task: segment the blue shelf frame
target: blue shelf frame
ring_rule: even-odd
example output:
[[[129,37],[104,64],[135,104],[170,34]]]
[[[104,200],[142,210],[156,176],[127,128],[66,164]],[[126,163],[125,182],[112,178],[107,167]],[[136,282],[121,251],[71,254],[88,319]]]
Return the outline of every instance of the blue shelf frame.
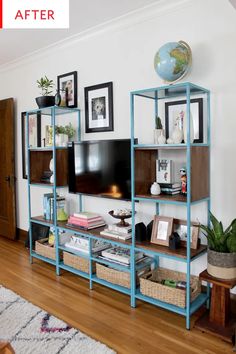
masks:
[[[190,193],[191,189],[191,178],[188,179],[188,188],[186,201],[163,200],[165,199],[139,197],[135,195],[135,149],[155,149],[159,150],[163,149],[185,150],[187,155],[187,175],[190,176],[191,170],[191,146],[202,146],[209,147],[209,156],[211,143],[210,130],[210,92],[202,87],[187,82],[171,85],[167,85],[155,88],[133,91],[130,94],[131,130],[131,178],[132,212],[132,241],[126,243],[93,234],[92,229],[90,233],[84,233],[83,230],[77,230],[62,226],[58,224],[56,218],[52,221],[37,220],[31,216],[31,187],[52,188],[55,201],[57,188],[56,175],[54,177],[54,184],[50,185],[31,183],[28,178],[28,195],[30,246],[30,263],[35,258],[56,266],[56,274],[60,276],[60,270],[65,270],[89,280],[90,289],[93,289],[93,283],[97,283],[130,296],[131,307],[136,307],[136,300],[141,300],[174,312],[186,317],[186,328],[190,330],[190,316],[201,306],[209,300],[210,292],[210,287],[208,286],[206,294],[200,294],[196,300],[190,303],[190,285],[191,263],[205,252],[203,252],[191,258],[190,243],[190,235],[191,205],[206,201],[210,211],[210,197],[192,202]],[[135,201],[144,202],[155,203],[156,207],[156,213],[160,214],[160,205],[165,204],[181,205],[187,207],[187,257],[183,258],[173,255],[165,254],[137,246],[135,240]],[[187,104],[187,144],[181,144],[160,145],[150,144],[135,144],[134,127],[134,100],[135,96],[153,100],[155,115],[158,115],[158,101],[160,100],[181,97],[185,96]],[[140,265],[135,265],[135,252],[141,251],[154,258],[149,262],[154,262],[157,267],[159,264],[159,257],[175,260],[186,264],[187,271],[186,273],[187,287],[186,308],[182,308],[142,295],[136,285],[136,271],[140,269]],[[207,99],[207,129],[208,133],[206,142],[201,144],[194,144],[190,143],[190,98],[194,95],[206,95]],[[29,114],[40,112],[43,115],[51,116],[51,125],[55,127],[56,116],[64,114],[77,113],[78,117],[78,140],[80,140],[80,110],[53,106],[46,108],[33,110],[26,112],[27,124],[28,170],[28,176],[30,176],[30,151],[52,151],[54,166],[54,171],[56,171],[56,151],[65,147],[55,147],[55,132],[53,129],[53,146],[44,148],[38,147],[30,148],[28,139],[29,133]],[[48,226],[53,226],[55,230],[56,259],[55,261],[37,254],[32,248],[32,223],[36,223]],[[115,246],[119,246],[130,249],[131,257],[130,267],[127,267],[104,260],[98,258],[92,254],[92,240],[101,240]],[[130,289],[108,282],[97,277],[92,271],[92,266],[93,262],[111,266],[112,268],[130,273],[131,283]],[[80,236],[87,237],[89,244],[89,254],[84,254],[59,245],[59,231],[62,230]],[[66,251],[89,260],[89,273],[85,273],[64,264],[59,258],[59,251]],[[83,211],[83,195],[79,193],[78,198],[79,211]],[[54,202],[54,215],[57,215],[56,204]],[[210,222],[208,214],[208,223]]]
[[[208,286],[206,295],[202,294],[191,305],[190,298],[190,290],[191,262],[200,256],[201,254],[191,259],[190,239],[191,231],[191,205],[206,201],[208,209],[210,211],[210,192],[208,198],[192,202],[191,199],[191,146],[207,146],[209,149],[209,159],[210,155],[211,138],[210,133],[210,91],[192,83],[188,82],[169,85],[149,89],[133,91],[130,94],[131,145],[131,185],[132,207],[132,226],[131,269],[131,306],[136,307],[136,299],[138,299],[183,315],[186,317],[186,328],[190,330],[190,315],[209,299],[210,291]],[[136,288],[135,267],[134,254],[137,249],[135,239],[135,201],[144,202],[152,202],[156,204],[156,215],[160,214],[160,205],[164,204],[181,205],[185,206],[187,210],[187,258],[183,259],[170,255],[164,255],[158,252],[145,250],[145,252],[156,256],[158,261],[159,257],[165,257],[186,263],[186,279],[187,283],[186,296],[186,309],[181,309],[169,304],[153,299],[147,297],[139,293]],[[187,167],[188,185],[186,201],[164,200],[165,199],[138,197],[135,193],[135,149],[166,149],[181,150],[185,149],[187,158]],[[143,98],[154,100],[154,110],[155,116],[158,115],[158,104],[159,100],[166,100],[179,97],[185,97],[187,108],[187,142],[184,144],[167,144],[163,145],[147,144],[135,144],[135,97],[139,96]],[[205,95],[207,102],[207,142],[200,144],[195,144],[190,142],[191,121],[190,118],[190,100],[193,95]],[[210,222],[208,214],[208,224]],[[210,171],[210,162],[209,164],[209,173]]]

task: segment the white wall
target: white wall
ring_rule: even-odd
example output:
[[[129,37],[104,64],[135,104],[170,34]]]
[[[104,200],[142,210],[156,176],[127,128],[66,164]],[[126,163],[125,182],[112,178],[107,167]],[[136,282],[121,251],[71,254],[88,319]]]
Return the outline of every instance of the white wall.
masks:
[[[83,93],[84,87],[109,81],[113,81],[114,93],[114,132],[90,134],[83,134],[84,139],[124,138],[130,135],[130,123],[129,92],[132,90],[160,86],[162,82],[153,69],[153,62],[154,54],[160,46],[169,41],[185,40],[191,47],[193,54],[193,65],[192,70],[186,80],[198,84],[211,90],[212,94],[212,165],[211,169],[212,195],[212,210],[226,224],[235,217],[236,186],[235,181],[236,166],[233,159],[236,149],[235,89],[236,85],[236,67],[235,63],[236,53],[236,12],[226,0],[192,0],[175,7],[171,10],[158,12],[154,9],[142,19],[142,14],[115,23],[97,33],[75,38],[64,45],[57,46],[21,61],[16,65],[12,65],[0,70],[0,93],[0,98],[14,97],[16,101],[16,119],[17,123],[16,146],[17,206],[17,224],[20,229],[28,229],[27,210],[27,181],[22,179],[21,134],[20,112],[36,107],[34,99],[38,94],[36,80],[45,74],[56,81],[57,75],[76,70],[78,71],[78,85],[79,105],[82,111],[83,133],[84,131],[84,98]],[[96,210],[105,216],[108,221],[107,212],[116,205],[121,207],[127,204],[103,199],[85,198],[85,209],[92,209],[96,206]],[[140,214],[146,221],[150,220],[154,212],[153,206],[145,205],[139,206]],[[194,263],[193,270],[201,270],[206,266],[205,260],[201,260]],[[173,212],[176,216],[183,212],[172,208],[164,211],[169,215]],[[147,115],[143,117],[143,126],[153,118]],[[194,209],[194,217],[201,215],[198,209]],[[38,198],[35,210],[42,201]],[[150,136],[152,140],[152,130]]]

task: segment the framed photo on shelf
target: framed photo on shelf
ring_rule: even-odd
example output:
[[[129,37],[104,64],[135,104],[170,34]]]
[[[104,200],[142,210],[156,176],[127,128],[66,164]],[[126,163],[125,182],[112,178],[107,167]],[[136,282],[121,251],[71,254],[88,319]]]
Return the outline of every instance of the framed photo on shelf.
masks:
[[[40,147],[41,145],[41,116],[40,112],[36,112],[38,113],[33,113],[29,115],[29,147]],[[22,141],[22,175],[24,179],[28,179],[27,172],[28,167],[27,152],[27,119],[26,112],[22,112],[21,115],[21,119]]]
[[[181,246],[186,247],[187,247],[187,222],[186,220],[174,219],[174,221],[173,232],[177,232],[179,234],[181,241]],[[199,232],[199,228],[200,224],[196,222],[191,222],[191,235],[190,240],[191,242],[190,247],[193,249],[197,249],[198,247]]]
[[[171,138],[173,130],[176,124],[181,130],[184,130],[184,119],[186,119],[187,113],[187,100],[182,100],[180,101],[165,102],[165,117],[166,139]],[[203,98],[190,99],[190,108],[193,120],[192,123],[193,123],[194,139],[194,143],[203,143]]]
[[[77,106],[77,70],[72,72],[61,75],[60,74],[57,78],[57,89],[61,96],[61,101],[60,106],[65,107],[76,108]]]
[[[173,221],[174,219],[170,217],[166,217],[157,215],[155,215],[153,225],[151,237],[151,243],[153,243],[165,246],[169,246],[169,237],[171,236],[173,228]]]
[[[113,131],[113,82],[109,82],[105,83],[88,87],[85,88],[85,119],[86,133],[94,132],[98,132]]]

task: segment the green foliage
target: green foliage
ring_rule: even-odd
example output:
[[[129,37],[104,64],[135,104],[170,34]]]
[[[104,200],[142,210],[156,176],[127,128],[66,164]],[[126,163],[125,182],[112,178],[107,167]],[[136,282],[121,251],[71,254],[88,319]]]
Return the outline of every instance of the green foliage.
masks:
[[[209,248],[217,252],[229,253],[236,252],[236,219],[234,219],[228,227],[224,230],[223,227],[222,222],[219,222],[214,215],[210,212],[209,211],[210,214],[211,228],[207,226],[201,225],[200,226],[204,235],[207,237]]]
[[[52,94],[53,91],[50,89],[52,89],[54,85],[53,80],[49,80],[47,76],[45,74],[45,77],[41,77],[40,80],[37,80],[38,88],[42,89],[41,90],[42,97],[43,96],[47,96],[51,94]]]
[[[155,122],[156,129],[163,129],[162,122],[161,123],[161,119],[158,115],[157,117],[156,115]]]
[[[55,126],[55,133],[58,134],[64,134],[68,135],[69,138],[72,138],[75,134],[75,129],[70,122],[69,125],[63,126]]]

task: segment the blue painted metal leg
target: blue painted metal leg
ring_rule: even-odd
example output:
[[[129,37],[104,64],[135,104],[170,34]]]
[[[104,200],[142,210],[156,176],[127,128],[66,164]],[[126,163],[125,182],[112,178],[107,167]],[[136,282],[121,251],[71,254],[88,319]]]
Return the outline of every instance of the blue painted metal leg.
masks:
[[[207,309],[211,308],[210,307],[210,300],[211,290],[210,285],[211,284],[207,283],[207,294],[208,298],[207,303]]]
[[[92,274],[92,259],[91,261],[92,253],[92,240],[93,239],[89,238],[89,286],[91,291],[93,289]]]

